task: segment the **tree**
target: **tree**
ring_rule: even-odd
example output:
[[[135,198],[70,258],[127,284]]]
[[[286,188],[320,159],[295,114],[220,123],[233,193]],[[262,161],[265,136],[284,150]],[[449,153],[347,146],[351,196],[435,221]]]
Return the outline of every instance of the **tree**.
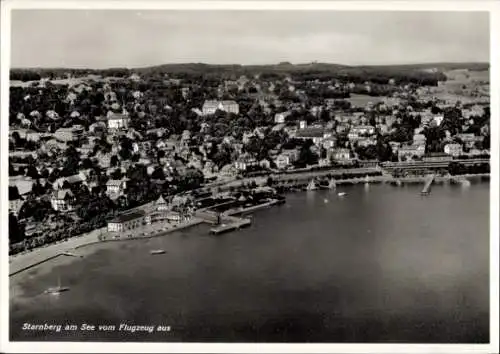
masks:
[[[18,224],[18,219],[13,213],[9,213],[9,225],[8,223],[9,231],[9,242],[10,244],[17,243],[25,239],[24,229],[25,228]]]
[[[111,167],[115,167],[119,164],[119,160],[117,156],[116,155],[112,155],[110,159],[110,165]]]

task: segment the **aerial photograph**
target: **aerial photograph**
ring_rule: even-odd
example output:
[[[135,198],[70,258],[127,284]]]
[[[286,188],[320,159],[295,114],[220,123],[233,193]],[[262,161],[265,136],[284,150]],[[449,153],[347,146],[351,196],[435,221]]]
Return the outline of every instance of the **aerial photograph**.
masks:
[[[382,343],[490,344],[490,18],[488,12],[281,10],[232,10],[14,9],[11,13],[8,132],[1,131],[8,143],[8,339],[13,342]]]

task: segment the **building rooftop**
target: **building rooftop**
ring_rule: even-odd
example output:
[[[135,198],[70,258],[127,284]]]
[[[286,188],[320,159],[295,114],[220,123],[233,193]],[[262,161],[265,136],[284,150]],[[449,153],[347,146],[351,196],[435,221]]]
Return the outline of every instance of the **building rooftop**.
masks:
[[[114,223],[121,223],[125,222],[144,217],[145,215],[146,214],[142,211],[135,211],[129,213],[120,215],[116,217],[109,222]]]

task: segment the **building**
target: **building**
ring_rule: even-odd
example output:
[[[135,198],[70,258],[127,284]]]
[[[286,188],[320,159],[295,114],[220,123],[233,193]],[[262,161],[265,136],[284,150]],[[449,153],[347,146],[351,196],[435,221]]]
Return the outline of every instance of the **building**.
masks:
[[[24,203],[24,201],[22,197],[20,196],[15,196],[12,200],[10,195],[9,194],[9,213],[12,213],[17,216],[20,210]]]
[[[435,162],[452,161],[452,157],[449,155],[445,153],[441,153],[437,152],[439,153],[430,153],[423,156],[422,160],[425,162]]]
[[[278,169],[285,169],[299,159],[299,151],[297,150],[285,150],[275,158],[275,163]]]
[[[54,136],[55,139],[60,142],[64,142],[77,141],[81,138],[83,137],[85,130],[83,126],[79,125],[74,125],[74,126],[66,128],[60,128],[55,131]]]
[[[355,126],[351,128],[350,132],[356,134],[360,136],[365,135],[371,135],[375,134],[375,127],[370,125],[358,125],[360,126]]]
[[[461,141],[465,147],[470,149],[475,147],[476,142],[481,142],[484,140],[484,136],[477,136],[473,134],[469,133],[465,134],[457,134],[456,137],[461,140]]]
[[[241,171],[245,171],[249,168],[254,166],[258,166],[259,162],[253,157],[245,154],[241,156],[235,161],[234,166],[237,170]]]
[[[351,153],[349,149],[345,148],[338,148],[336,149],[330,149],[327,154],[329,159],[332,160],[342,162],[350,161],[351,159]]]
[[[426,139],[425,135],[421,134],[415,134],[413,137],[413,144],[416,145],[425,145],[426,143]]]
[[[287,112],[276,113],[274,120],[275,123],[280,124],[285,123],[286,119],[291,113],[289,111],[285,111]]]
[[[142,226],[144,221],[145,213],[142,211],[136,211],[121,215],[115,218],[108,222],[107,228],[108,232],[124,232],[136,229]]]
[[[444,115],[435,115],[433,118],[433,120],[436,124],[438,126],[441,124],[444,118]]]
[[[450,144],[446,144],[444,147],[444,152],[449,155],[456,157],[462,155],[463,153],[463,149],[461,144],[456,143],[452,143]]]
[[[295,138],[303,140],[306,140],[311,139],[315,145],[319,145],[322,144],[323,140],[332,137],[332,132],[326,131],[325,129],[321,128],[302,128],[304,129],[299,129],[296,131]]]
[[[108,129],[113,130],[127,130],[130,122],[130,118],[128,114],[122,113],[117,113],[109,112],[107,116],[107,125]]]
[[[146,224],[150,224],[154,222],[166,221],[167,219],[168,212],[170,211],[170,207],[167,201],[160,194],[160,197],[156,200],[154,204],[154,208],[153,212],[152,212],[145,217],[145,220]]]
[[[208,100],[203,103],[202,109],[203,115],[209,115],[213,114],[218,110],[220,110],[229,113],[239,114],[239,106],[235,101],[229,100],[224,101],[212,100]]]
[[[124,193],[126,189],[126,180],[122,179],[123,180],[112,180],[112,179],[107,181],[106,186],[106,195],[112,199],[115,199],[124,194]]]
[[[400,161],[404,161],[409,159],[413,159],[415,157],[423,157],[425,154],[425,146],[418,145],[405,145],[407,146],[402,146],[398,149],[397,154],[398,154],[398,158]]]
[[[51,198],[51,202],[52,208],[56,211],[62,211],[60,212],[70,211],[74,209],[75,198],[71,190],[67,189],[58,190],[53,192]]]

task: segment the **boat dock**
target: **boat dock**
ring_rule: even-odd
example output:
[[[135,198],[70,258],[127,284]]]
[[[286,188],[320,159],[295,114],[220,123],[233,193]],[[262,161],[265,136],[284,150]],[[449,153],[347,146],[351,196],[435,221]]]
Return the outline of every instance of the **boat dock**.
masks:
[[[227,232],[240,229],[241,228],[249,226],[251,224],[251,220],[247,218],[240,218],[228,217],[226,216],[224,221],[227,222],[216,226],[211,229],[209,233],[216,235]]]
[[[421,195],[426,195],[430,194],[430,192],[431,186],[435,178],[435,175],[433,174],[426,177],[426,178],[424,187],[421,192]]]

